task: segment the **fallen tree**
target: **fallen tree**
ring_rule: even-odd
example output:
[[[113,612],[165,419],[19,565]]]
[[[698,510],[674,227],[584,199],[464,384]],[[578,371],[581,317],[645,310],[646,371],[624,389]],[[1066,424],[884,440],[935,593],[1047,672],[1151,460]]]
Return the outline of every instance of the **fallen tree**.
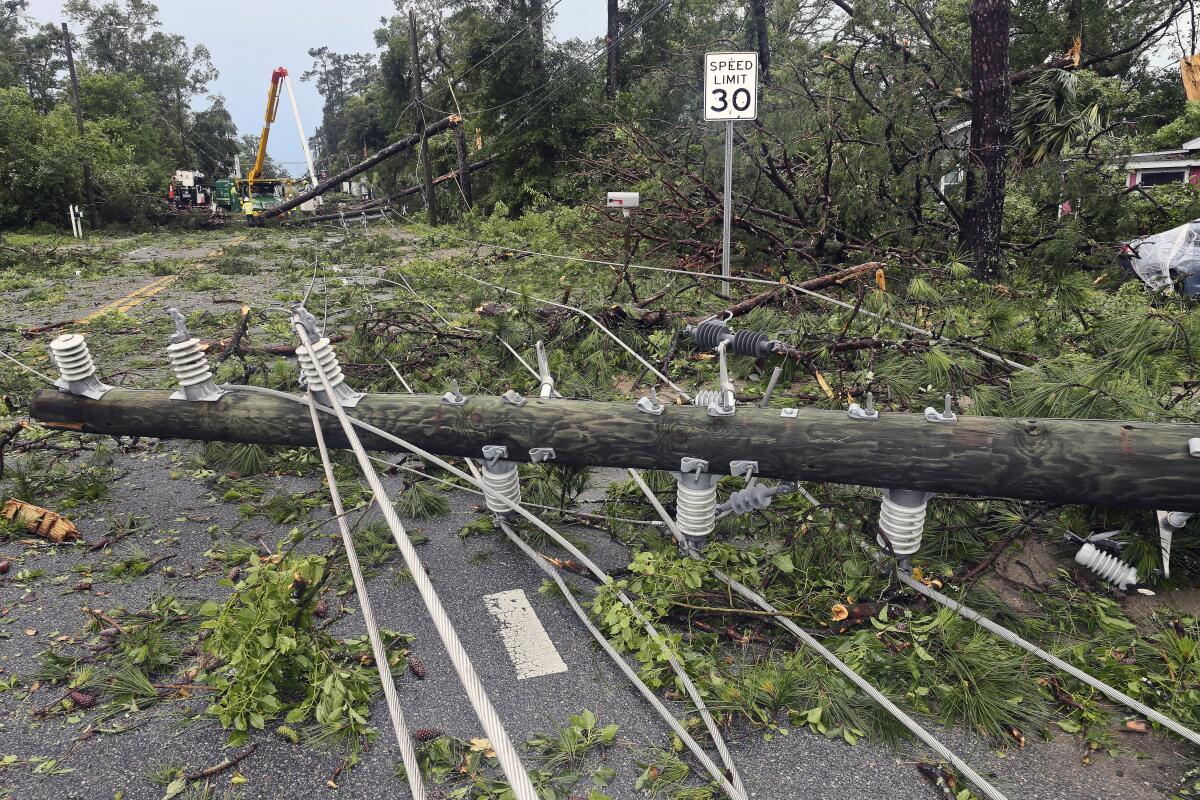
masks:
[[[480,457],[485,445],[504,445],[511,460],[529,461],[532,448],[553,448],[557,464],[679,470],[682,457],[706,459],[710,472],[728,474],[732,460],[755,460],[761,477],[860,485],[1112,507],[1200,511],[1200,459],[1189,455],[1189,439],[1200,436],[1200,425],[1125,421],[960,416],[954,422],[935,423],[918,414],[884,412],[874,421],[850,419],[844,411],[802,408],[785,418],[779,409],[739,407],[733,416],[715,417],[695,406],[668,406],[658,415],[642,412],[632,403],[530,398],[517,407],[496,396],[472,396],[462,405],[451,405],[434,395],[371,394],[363,398],[350,414],[442,456]],[[315,445],[305,404],[236,390],[213,403],[170,400],[170,391],[115,389],[97,401],[54,390],[41,390],[32,401],[32,416],[47,427],[99,434],[303,446]],[[325,417],[325,436],[332,447],[348,446],[337,421]],[[396,451],[399,447],[376,436],[362,434],[366,448]]]

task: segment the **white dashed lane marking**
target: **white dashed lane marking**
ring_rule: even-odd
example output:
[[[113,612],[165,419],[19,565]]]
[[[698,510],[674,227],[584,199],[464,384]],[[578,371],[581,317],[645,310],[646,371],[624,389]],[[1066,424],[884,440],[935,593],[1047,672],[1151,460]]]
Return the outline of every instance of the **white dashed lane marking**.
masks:
[[[564,672],[568,669],[530,604],[523,590],[516,589],[485,596],[483,599],[488,610],[500,623],[499,632],[509,656],[515,668],[517,680]]]

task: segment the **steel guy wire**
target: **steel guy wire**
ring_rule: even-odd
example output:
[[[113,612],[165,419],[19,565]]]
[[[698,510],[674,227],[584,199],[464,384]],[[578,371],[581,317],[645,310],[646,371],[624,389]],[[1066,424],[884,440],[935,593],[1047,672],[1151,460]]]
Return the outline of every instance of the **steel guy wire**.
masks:
[[[993,786],[964,761],[950,750],[881,692],[842,661],[815,638],[789,618],[783,615],[761,595],[714,568],[712,574],[736,593],[773,616],[772,620],[789,631],[890,713],[913,734],[942,758],[950,763],[968,780],[992,800],[1007,800],[1006,796]],[[630,474],[667,525],[678,543],[686,540],[649,487],[634,470],[630,469]],[[693,559],[701,560],[699,554],[689,548],[683,551]]]
[[[3,350],[0,350],[0,355],[17,365],[17,366],[39,378],[51,386],[55,386],[55,380],[36,369],[24,363]]]
[[[364,626],[367,631],[372,651],[408,782],[414,800],[425,800],[426,794],[419,763],[397,695],[392,675],[391,666],[374,614],[358,559],[352,535],[345,519],[342,501],[311,389],[306,394],[316,442],[329,490],[333,508],[338,517],[338,525],[355,589],[359,597]]]
[[[424,604],[453,664],[477,717],[497,756],[517,800],[538,800],[538,795],[520,758],[485,690],[466,651],[461,642],[404,528],[345,411],[335,399],[332,408],[391,531]],[[295,320],[293,327],[304,346],[311,349],[313,344],[303,324]],[[323,386],[328,387],[329,378],[324,364],[314,358],[313,363]]]
[[[1195,744],[1200,746],[1200,734],[1170,718],[1026,640],[1011,630],[1002,626],[963,604],[939,592],[900,569],[898,574],[901,581],[917,592],[955,612],[964,619],[973,622],[1002,639],[1040,658],[1056,668],[1099,691],[1115,702],[1124,705]],[[863,548],[878,560],[886,556],[862,542]]]
[[[349,417],[337,404],[331,409],[318,404],[318,410],[337,414],[344,427],[355,426],[396,444],[428,461],[482,489],[480,481],[441,458],[406,440],[360,419]],[[502,495],[496,495],[497,501],[518,514],[545,533],[605,585],[613,584],[612,578],[571,542],[537,516],[528,511],[522,504],[512,501]],[[706,707],[694,684],[652,624],[623,590],[618,590],[616,595],[619,601],[628,608],[638,622],[661,648],[687,693],[702,716]],[[273,396],[303,404],[303,399],[289,393],[263,387],[230,385],[225,388]],[[724,785],[731,798],[746,797],[719,771],[712,776]],[[714,726],[708,730],[714,740],[721,740],[720,732]],[[380,502],[381,507],[395,515],[390,503]],[[736,780],[736,770],[730,763],[727,767]],[[352,441],[361,449],[361,444],[355,436]],[[373,470],[370,474],[378,482]]]
[[[655,367],[589,313],[577,307],[542,299],[532,295],[527,295],[532,301],[577,313],[590,321],[653,374],[663,381],[686,400],[690,401],[692,396]],[[509,289],[501,285],[492,283],[468,274],[464,273],[463,276],[473,281],[499,290],[508,294],[520,294],[514,290]]]
[[[609,515],[594,514],[525,501],[521,504],[527,507],[550,511],[584,519],[600,520],[642,525],[653,527],[663,527],[664,523],[660,521],[628,518]],[[427,473],[401,463],[394,463],[375,456],[370,456],[371,460],[391,469],[400,469],[410,474],[436,482],[448,488],[476,495],[483,496],[483,492],[475,488]]]
[[[557,570],[543,556],[532,549],[512,528],[506,520],[497,516],[498,524],[512,543],[538,565],[546,575],[553,580],[577,617],[599,645],[627,678],[711,775],[720,775],[720,770],[689,733],[682,726],[671,712],[628,664],[591,620]],[[723,787],[728,792],[724,782]]]

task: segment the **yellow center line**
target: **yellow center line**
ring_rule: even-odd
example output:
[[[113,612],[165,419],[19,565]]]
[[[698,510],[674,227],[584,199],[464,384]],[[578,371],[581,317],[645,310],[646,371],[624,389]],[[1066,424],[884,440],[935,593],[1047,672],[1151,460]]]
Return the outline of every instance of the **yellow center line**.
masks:
[[[124,296],[102,306],[98,309],[77,320],[75,324],[86,324],[95,319],[114,310],[124,313],[128,311],[162,291],[179,276],[173,275],[166,275],[158,278],[148,284],[137,289]],[[227,247],[239,244],[247,239],[245,235],[238,235],[214,251],[214,255],[219,256]]]

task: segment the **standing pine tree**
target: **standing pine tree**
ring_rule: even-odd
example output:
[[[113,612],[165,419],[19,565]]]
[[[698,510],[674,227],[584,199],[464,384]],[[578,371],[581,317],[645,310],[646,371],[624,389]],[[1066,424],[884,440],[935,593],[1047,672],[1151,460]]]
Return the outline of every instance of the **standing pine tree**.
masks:
[[[973,255],[976,274],[987,281],[1002,273],[1001,242],[1007,157],[1011,132],[1011,86],[1009,72],[1010,13],[1008,0],[972,0],[969,13],[971,33],[971,88],[972,110],[969,158],[965,191],[966,206],[963,214],[961,235],[963,243]]]

